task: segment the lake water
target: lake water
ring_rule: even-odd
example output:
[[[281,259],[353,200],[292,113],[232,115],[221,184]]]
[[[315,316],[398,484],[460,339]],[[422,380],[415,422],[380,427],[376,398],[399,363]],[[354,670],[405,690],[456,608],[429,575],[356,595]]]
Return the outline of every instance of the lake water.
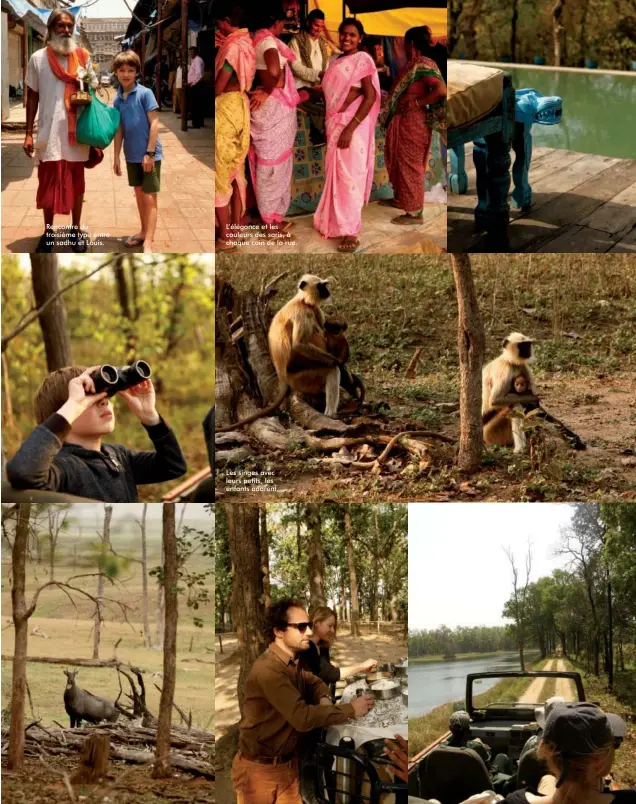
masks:
[[[535,89],[547,96],[560,96],[563,101],[563,117],[561,123],[551,126],[535,124],[532,128],[533,144],[547,147],[620,158],[636,158],[636,77],[609,75],[593,72],[567,72],[505,66],[506,71],[512,74],[515,89]]]
[[[517,652],[489,658],[422,663],[410,662],[409,667],[409,717],[413,718],[425,714],[441,704],[465,699],[466,675],[470,673],[519,670],[519,657]],[[476,689],[481,693],[485,692],[497,683],[500,679],[483,679]]]

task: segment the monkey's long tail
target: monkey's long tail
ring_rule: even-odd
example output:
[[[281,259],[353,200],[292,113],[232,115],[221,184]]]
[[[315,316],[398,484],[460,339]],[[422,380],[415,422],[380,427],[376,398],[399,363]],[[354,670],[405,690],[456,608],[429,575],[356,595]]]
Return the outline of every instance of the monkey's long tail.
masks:
[[[549,423],[553,424],[559,431],[564,440],[570,444],[575,450],[586,450],[586,445],[582,439],[562,422],[544,409],[542,405],[534,406],[539,408],[541,417],[542,418]],[[533,407],[525,408],[527,414]]]
[[[219,428],[215,428],[215,433],[219,433],[230,432],[271,414],[280,407],[291,392],[290,385],[286,387],[276,400],[266,407],[238,422],[233,423],[227,426]]]

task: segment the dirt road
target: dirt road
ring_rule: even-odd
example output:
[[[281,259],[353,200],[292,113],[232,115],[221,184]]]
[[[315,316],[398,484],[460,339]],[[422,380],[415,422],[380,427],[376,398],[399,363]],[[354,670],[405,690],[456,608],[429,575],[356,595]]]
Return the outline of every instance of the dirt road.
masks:
[[[562,678],[556,680],[556,690],[555,695],[563,697],[567,701],[576,700],[575,692],[573,683],[568,679]],[[565,663],[563,659],[556,659],[556,671],[566,672],[567,670]]]
[[[542,692],[547,679],[545,678],[538,678],[533,680],[524,693],[519,697],[518,702],[521,703],[535,703],[543,701]],[[555,660],[548,660],[542,669],[548,671],[552,670]]]

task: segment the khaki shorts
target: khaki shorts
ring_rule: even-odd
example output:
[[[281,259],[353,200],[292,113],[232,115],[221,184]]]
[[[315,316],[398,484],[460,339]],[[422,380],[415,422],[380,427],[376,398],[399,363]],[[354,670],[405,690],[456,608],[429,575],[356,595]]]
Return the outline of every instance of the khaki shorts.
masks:
[[[144,171],[141,163],[126,163],[129,186],[136,187],[140,186],[145,194],[157,194],[160,190],[161,160],[154,162],[153,170],[149,172]]]

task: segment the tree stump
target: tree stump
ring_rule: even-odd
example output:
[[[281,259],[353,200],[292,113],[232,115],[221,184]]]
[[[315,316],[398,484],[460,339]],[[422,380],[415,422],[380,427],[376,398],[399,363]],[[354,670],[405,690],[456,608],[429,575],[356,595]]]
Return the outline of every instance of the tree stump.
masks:
[[[77,770],[70,780],[74,784],[88,784],[95,783],[107,775],[110,752],[110,735],[106,734],[92,734],[83,744],[80,757],[80,764]]]

